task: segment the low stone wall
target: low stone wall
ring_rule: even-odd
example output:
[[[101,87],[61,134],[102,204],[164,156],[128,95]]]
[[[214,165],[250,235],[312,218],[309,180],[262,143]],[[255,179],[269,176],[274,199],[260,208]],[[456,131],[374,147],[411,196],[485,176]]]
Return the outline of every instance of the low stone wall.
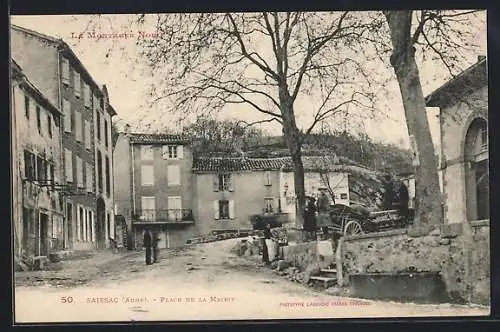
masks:
[[[489,222],[484,222],[473,223],[471,228],[465,223],[450,225],[445,225],[440,229],[433,230],[429,235],[418,237],[413,237],[403,230],[380,233],[366,234],[355,237],[346,237],[343,249],[343,266],[348,280],[349,274],[368,273],[434,272],[439,272],[446,286],[446,290],[450,300],[458,302],[470,302],[484,304],[490,304],[490,261]]]

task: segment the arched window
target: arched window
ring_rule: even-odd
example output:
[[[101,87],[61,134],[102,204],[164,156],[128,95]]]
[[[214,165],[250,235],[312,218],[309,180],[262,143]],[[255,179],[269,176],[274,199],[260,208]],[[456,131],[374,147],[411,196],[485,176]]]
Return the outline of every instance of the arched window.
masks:
[[[481,118],[477,118],[472,122],[467,131],[465,142],[464,156],[465,166],[466,202],[468,220],[480,220],[489,218],[489,176],[488,153],[488,140],[487,121]]]

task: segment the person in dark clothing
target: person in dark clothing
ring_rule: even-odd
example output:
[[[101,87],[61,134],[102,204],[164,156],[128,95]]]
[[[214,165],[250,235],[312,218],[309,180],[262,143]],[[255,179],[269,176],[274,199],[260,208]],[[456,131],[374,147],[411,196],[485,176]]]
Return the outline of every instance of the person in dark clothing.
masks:
[[[393,208],[393,203],[395,196],[394,186],[392,178],[390,175],[386,175],[384,181],[383,185],[384,189],[383,204],[383,209],[386,210],[392,210]]]
[[[329,210],[330,205],[330,201],[326,193],[326,189],[321,188],[319,197],[317,203],[318,216],[317,220],[319,225],[321,228],[323,240],[328,239],[328,227],[330,223]]]
[[[402,180],[401,182],[398,191],[398,199],[399,211],[401,216],[405,222],[408,221],[409,213],[409,195],[408,188]]]
[[[152,237],[150,232],[148,231],[150,230],[145,230],[144,235],[143,244],[145,248],[145,256],[147,266],[152,264],[151,260],[152,242]]]
[[[159,259],[159,241],[160,241],[158,232],[153,232],[152,243],[152,249],[153,259],[153,263],[157,263]]]
[[[303,228],[306,233],[306,238],[309,240],[315,240],[316,226],[316,208],[315,199],[312,197],[308,197],[308,201],[305,208],[304,215],[304,223]]]
[[[265,225],[264,232],[264,236],[262,241],[263,249],[263,261],[266,265],[269,264],[270,264],[269,257],[269,250],[265,241],[271,239],[272,234],[271,233],[271,227],[269,223]]]

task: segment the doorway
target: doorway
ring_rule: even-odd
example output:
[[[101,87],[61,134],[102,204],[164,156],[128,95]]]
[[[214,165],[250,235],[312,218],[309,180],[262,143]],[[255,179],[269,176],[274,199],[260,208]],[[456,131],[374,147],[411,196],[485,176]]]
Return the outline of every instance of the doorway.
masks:
[[[96,245],[98,249],[104,249],[106,246],[106,219],[105,204],[103,198],[98,198],[96,204],[96,222],[95,237],[97,241]]]
[[[47,256],[48,254],[49,249],[48,228],[48,219],[49,219],[48,215],[44,213],[40,213],[40,251],[39,251],[41,256]]]

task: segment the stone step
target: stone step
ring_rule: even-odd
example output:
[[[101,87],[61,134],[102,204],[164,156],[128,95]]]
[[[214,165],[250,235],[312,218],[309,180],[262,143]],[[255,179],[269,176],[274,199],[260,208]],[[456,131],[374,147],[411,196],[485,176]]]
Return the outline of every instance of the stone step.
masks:
[[[310,279],[310,281],[320,283],[322,284],[324,288],[327,288],[336,284],[337,280],[337,278],[328,277],[318,276],[311,276]]]

